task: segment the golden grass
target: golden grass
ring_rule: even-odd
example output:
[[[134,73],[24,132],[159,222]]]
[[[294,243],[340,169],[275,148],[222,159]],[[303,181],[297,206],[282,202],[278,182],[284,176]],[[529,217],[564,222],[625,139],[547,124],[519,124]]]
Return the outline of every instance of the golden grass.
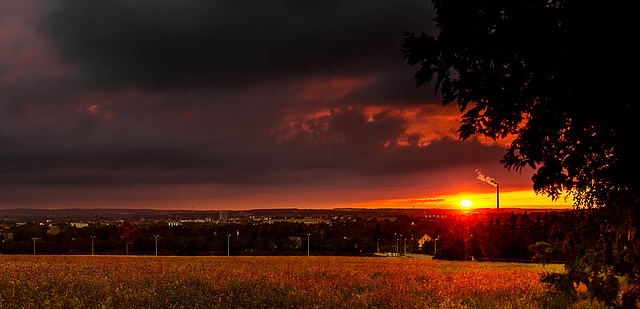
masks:
[[[342,257],[180,257],[84,256],[0,256],[0,308],[258,308],[526,308],[539,308],[543,287],[539,282],[542,266],[535,264],[435,261],[425,259]]]

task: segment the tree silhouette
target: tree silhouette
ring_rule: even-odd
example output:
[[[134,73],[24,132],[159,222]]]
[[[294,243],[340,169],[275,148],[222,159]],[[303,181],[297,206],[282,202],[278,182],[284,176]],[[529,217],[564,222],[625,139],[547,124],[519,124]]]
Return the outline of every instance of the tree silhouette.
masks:
[[[436,14],[437,37],[407,32],[401,52],[409,64],[420,66],[414,77],[418,86],[434,81],[444,104],[456,103],[463,114],[459,132],[462,140],[478,134],[495,139],[516,135],[501,161],[507,168],[520,171],[527,166],[536,171],[532,178],[534,190],[557,199],[564,193],[574,198],[578,208],[598,208],[578,225],[590,224],[590,233],[572,233],[573,240],[565,243],[564,248],[575,253],[574,258],[567,263],[568,274],[552,276],[558,280],[549,280],[559,292],[575,293],[575,284],[560,284],[560,279],[586,284],[592,296],[612,306],[635,306],[640,292],[640,269],[636,266],[640,260],[640,244],[635,238],[640,213],[638,188],[640,175],[634,152],[638,129],[635,120],[638,107],[625,97],[623,89],[611,82],[616,76],[615,47],[607,44],[613,23],[593,19],[585,2],[564,0],[484,1],[461,0],[432,0]],[[632,284],[618,299],[618,282],[615,276],[623,276]]]

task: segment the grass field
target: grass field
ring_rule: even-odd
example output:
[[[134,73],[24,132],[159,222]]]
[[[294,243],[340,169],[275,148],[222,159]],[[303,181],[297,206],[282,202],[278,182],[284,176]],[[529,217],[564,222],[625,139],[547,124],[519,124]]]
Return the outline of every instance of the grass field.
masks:
[[[0,308],[540,308],[543,287],[538,281],[543,268],[537,264],[436,261],[423,259],[343,257],[180,257],[84,256],[8,256],[0,256]],[[579,307],[600,308],[588,302],[582,302]]]

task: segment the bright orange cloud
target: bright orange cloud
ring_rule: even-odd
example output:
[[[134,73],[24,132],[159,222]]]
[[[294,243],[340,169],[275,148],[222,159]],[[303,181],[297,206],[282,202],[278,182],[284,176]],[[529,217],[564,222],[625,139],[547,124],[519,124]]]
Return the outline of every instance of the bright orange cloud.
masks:
[[[370,122],[374,120],[374,116],[382,113],[403,120],[406,124],[404,133],[396,140],[398,146],[426,146],[435,140],[439,140],[445,138],[458,139],[459,135],[457,131],[461,122],[461,115],[457,107],[449,105],[444,107],[440,106],[429,106],[407,107],[400,109],[394,109],[390,106],[368,106],[359,109]],[[289,111],[283,116],[280,126],[274,133],[284,141],[304,131],[308,132],[319,128],[310,128],[309,123],[318,123],[318,119],[332,115],[332,109],[326,107],[312,111]],[[320,89],[338,91],[331,94],[324,93],[324,98],[336,97],[344,95],[350,89],[356,85],[362,85],[361,80],[357,83],[353,81],[345,82],[348,86],[338,86],[336,81],[329,82],[319,85],[312,90],[308,88],[305,95],[310,99],[315,92],[321,92]],[[515,136],[511,136],[496,141],[480,136],[475,136],[481,143],[491,145],[509,146]]]

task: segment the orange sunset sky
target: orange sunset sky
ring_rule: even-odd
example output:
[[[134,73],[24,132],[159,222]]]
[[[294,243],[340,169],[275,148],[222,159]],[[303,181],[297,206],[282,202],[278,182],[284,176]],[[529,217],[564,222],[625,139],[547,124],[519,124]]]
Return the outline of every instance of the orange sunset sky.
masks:
[[[572,202],[534,195],[531,186],[532,170],[509,172],[498,163],[511,139],[493,141],[478,136],[461,142],[456,131],[460,123],[460,111],[454,106],[442,106],[432,84],[416,89],[413,77],[415,68],[409,67],[399,53],[403,31],[434,33],[433,10],[428,1],[325,1],[314,3],[211,1],[82,1],[6,0],[0,6],[0,208],[115,208],[216,209],[381,207],[404,208],[459,208],[461,199],[471,200],[476,208],[496,207],[496,188],[478,179],[476,169],[500,183],[500,207],[569,208]]]

